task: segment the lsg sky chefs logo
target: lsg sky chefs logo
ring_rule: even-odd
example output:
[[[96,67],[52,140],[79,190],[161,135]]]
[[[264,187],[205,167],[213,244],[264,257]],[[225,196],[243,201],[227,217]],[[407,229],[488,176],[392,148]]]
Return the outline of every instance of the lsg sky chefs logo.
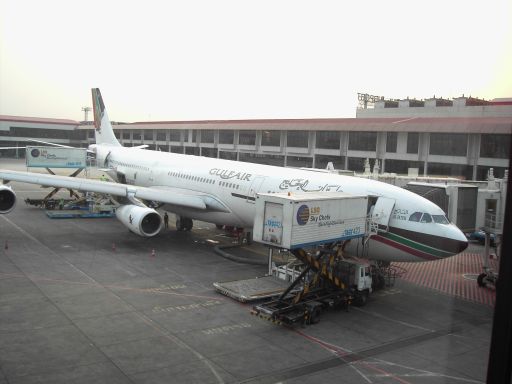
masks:
[[[307,224],[309,220],[310,215],[310,211],[308,206],[306,205],[301,205],[297,211],[296,220],[297,218],[297,223],[302,226]]]
[[[30,151],[30,156],[31,154],[32,158],[36,158],[41,157],[48,160],[63,160],[67,158],[65,157],[60,157],[53,153],[49,153],[47,149],[41,149],[35,148]]]
[[[301,205],[297,211],[296,218],[298,224],[302,226],[306,225],[308,222],[316,224],[321,227],[324,226],[329,226],[341,224],[344,224],[344,220],[340,219],[332,219],[330,214],[321,214],[321,207],[317,206],[310,207],[306,205]]]

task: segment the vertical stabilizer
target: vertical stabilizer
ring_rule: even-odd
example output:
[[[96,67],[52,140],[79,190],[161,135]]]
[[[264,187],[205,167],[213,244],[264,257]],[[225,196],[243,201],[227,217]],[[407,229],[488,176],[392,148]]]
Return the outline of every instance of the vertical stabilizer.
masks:
[[[92,88],[92,95],[94,118],[95,132],[95,136],[96,144],[109,144],[117,146],[121,146],[114,134],[112,126],[108,117],[102,97],[99,88]]]

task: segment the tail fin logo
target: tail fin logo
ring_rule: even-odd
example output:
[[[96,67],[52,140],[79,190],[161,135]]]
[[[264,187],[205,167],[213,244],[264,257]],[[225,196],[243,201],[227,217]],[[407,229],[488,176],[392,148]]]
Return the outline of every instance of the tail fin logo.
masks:
[[[101,132],[101,122],[103,118],[104,114],[105,108],[101,95],[99,88],[93,88],[92,91],[93,110],[94,114],[94,121],[95,129],[99,132]]]

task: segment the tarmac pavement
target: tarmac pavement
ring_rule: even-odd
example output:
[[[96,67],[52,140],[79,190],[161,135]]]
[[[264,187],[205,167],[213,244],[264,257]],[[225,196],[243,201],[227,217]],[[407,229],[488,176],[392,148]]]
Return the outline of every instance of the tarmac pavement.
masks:
[[[319,324],[302,328],[290,329],[267,322],[250,314],[251,305],[238,303],[214,291],[213,282],[264,276],[268,267],[232,262],[212,252],[216,241],[228,245],[232,240],[211,224],[196,222],[192,232],[175,232],[172,218],[170,228],[154,238],[145,239],[131,233],[116,219],[48,219],[43,210],[23,204],[23,198],[45,195],[46,191],[36,186],[14,183],[19,198],[16,210],[0,218],[0,384],[7,383],[249,383],[485,383],[493,311],[492,307],[404,280],[397,280],[395,286],[373,294],[365,307],[324,313]],[[252,246],[233,251],[241,256],[266,258],[264,249]]]

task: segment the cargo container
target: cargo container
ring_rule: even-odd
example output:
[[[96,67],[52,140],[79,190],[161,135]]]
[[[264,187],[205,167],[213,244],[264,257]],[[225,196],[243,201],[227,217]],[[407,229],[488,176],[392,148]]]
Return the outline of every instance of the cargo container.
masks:
[[[26,167],[59,168],[86,168],[86,158],[87,150],[84,148],[69,148],[46,146],[26,146]]]
[[[341,192],[310,192],[306,193],[280,193],[260,194],[256,195],[256,212],[253,229],[253,237],[254,241],[281,248],[290,249],[302,248],[360,237],[364,237],[366,233],[368,202],[368,196],[352,195]]]

